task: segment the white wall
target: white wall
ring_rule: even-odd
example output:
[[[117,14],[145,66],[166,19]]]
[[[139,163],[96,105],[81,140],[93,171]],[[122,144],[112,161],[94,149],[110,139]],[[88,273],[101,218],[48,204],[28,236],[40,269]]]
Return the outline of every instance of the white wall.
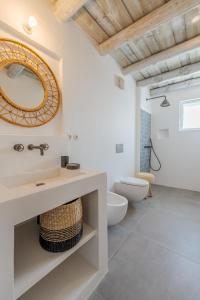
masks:
[[[70,156],[72,161],[80,162],[82,167],[107,171],[109,188],[113,182],[122,176],[132,175],[135,170],[135,83],[129,76],[125,80],[125,90],[118,89],[114,83],[114,76],[120,73],[119,69],[111,57],[100,57],[96,51],[85,36],[73,22],[64,25],[56,21],[49,6],[49,1],[31,0],[22,0],[18,1],[10,0],[5,1],[0,0],[0,6],[4,8],[0,13],[1,24],[10,32],[20,39],[29,43],[42,52],[52,60],[52,56],[57,62],[57,68],[61,71],[60,78],[63,94],[63,102],[62,113],[54,122],[52,130],[53,136],[50,141],[52,145],[51,159],[46,156],[46,161],[41,159],[38,153],[26,153],[28,160],[24,160],[24,169],[32,169],[35,160],[37,167],[45,167],[58,163],[58,157],[62,153],[65,147]],[[5,161],[5,151],[9,150],[13,141],[18,141],[17,137],[23,134],[27,136],[18,140],[26,142],[30,139],[27,135],[33,135],[35,143],[39,143],[42,138],[46,141],[45,127],[41,127],[38,131],[28,129],[23,132],[12,127],[8,143],[6,138],[1,146],[0,158],[7,173],[21,170],[16,154],[12,151],[8,152],[12,161],[15,165],[14,169],[10,164],[10,160]],[[34,15],[38,20],[38,26],[31,37],[25,37],[21,25],[27,20],[29,15]],[[124,143],[124,154],[115,154],[115,143]],[[68,140],[68,150],[66,144],[66,138],[68,134],[78,134],[78,140]],[[7,134],[6,129],[10,125],[0,122],[0,126],[6,126],[3,133]],[[62,140],[57,148],[56,142],[58,138]],[[18,32],[12,31],[13,27]],[[60,128],[55,131],[54,127]],[[30,154],[32,159],[30,164]]]
[[[148,87],[137,87],[136,92],[137,90],[137,98],[139,102],[139,109],[141,109],[150,113],[152,112],[152,107],[151,105],[152,101],[146,101],[146,99],[150,98],[149,89]]]
[[[155,174],[156,176],[156,183],[162,185],[198,191],[200,191],[199,171],[200,169],[200,131],[179,131],[179,105],[180,101],[199,97],[200,87],[193,87],[166,94],[167,98],[171,104],[171,106],[166,108],[161,108],[159,99],[152,102],[152,136],[155,147],[162,163],[162,170]],[[169,129],[169,138],[163,139],[159,139],[158,136],[159,129]]]
[[[135,86],[131,77],[127,77],[125,81],[125,90],[121,90],[115,85],[114,74],[119,74],[119,70],[115,63],[109,56],[105,57],[101,57],[88,42],[86,38],[78,28],[71,23],[66,27],[66,43],[68,46],[64,61],[65,63],[64,68],[66,71],[64,75],[64,82],[67,82],[64,86],[64,92],[66,96],[65,109],[68,122],[68,131],[73,134],[78,134],[79,140],[70,142],[70,156],[73,161],[80,161],[82,166],[86,168],[105,170],[108,172],[109,185],[115,180],[123,176],[133,175],[134,169],[134,158],[135,152],[134,148],[135,132]],[[120,154],[115,154],[115,147],[117,143],[124,143],[124,153]]]

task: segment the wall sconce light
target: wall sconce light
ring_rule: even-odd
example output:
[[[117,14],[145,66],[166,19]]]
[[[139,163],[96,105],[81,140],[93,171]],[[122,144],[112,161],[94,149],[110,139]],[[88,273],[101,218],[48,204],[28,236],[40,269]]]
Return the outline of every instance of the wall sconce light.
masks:
[[[26,33],[31,34],[32,34],[32,29],[37,26],[38,23],[35,17],[33,16],[29,16],[28,23],[23,25],[23,29],[24,29]]]
[[[200,21],[200,15],[198,15],[194,17],[193,18],[191,22],[194,24]]]

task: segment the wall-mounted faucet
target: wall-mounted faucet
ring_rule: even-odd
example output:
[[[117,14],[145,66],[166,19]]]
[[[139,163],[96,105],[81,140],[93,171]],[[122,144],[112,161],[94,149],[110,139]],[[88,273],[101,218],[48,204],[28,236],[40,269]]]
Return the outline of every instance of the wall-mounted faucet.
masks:
[[[30,150],[39,149],[40,151],[40,155],[43,156],[44,155],[44,151],[47,151],[49,149],[49,145],[47,144],[41,144],[38,146],[32,145],[34,144],[29,144],[28,146],[28,150]]]

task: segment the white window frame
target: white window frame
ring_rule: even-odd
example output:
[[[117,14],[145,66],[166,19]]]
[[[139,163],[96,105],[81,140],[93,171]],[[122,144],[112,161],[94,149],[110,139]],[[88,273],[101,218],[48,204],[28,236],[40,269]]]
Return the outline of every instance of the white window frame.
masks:
[[[200,129],[200,127],[196,128],[183,128],[183,108],[184,104],[191,103],[196,102],[194,101],[199,101],[200,103],[200,98],[195,98],[193,99],[180,101],[179,106],[179,131],[199,131]]]

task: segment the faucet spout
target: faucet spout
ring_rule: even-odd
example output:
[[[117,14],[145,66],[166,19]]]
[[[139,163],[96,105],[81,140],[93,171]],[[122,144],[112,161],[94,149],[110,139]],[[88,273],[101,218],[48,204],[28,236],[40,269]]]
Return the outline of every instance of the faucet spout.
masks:
[[[44,156],[44,150],[41,146],[40,148],[40,155],[43,156]]]
[[[29,144],[28,146],[28,150],[32,150],[36,149],[40,150],[40,155],[43,156],[44,155],[44,151],[47,151],[49,149],[49,145],[47,144],[41,144],[38,146],[32,145],[34,144]]]

